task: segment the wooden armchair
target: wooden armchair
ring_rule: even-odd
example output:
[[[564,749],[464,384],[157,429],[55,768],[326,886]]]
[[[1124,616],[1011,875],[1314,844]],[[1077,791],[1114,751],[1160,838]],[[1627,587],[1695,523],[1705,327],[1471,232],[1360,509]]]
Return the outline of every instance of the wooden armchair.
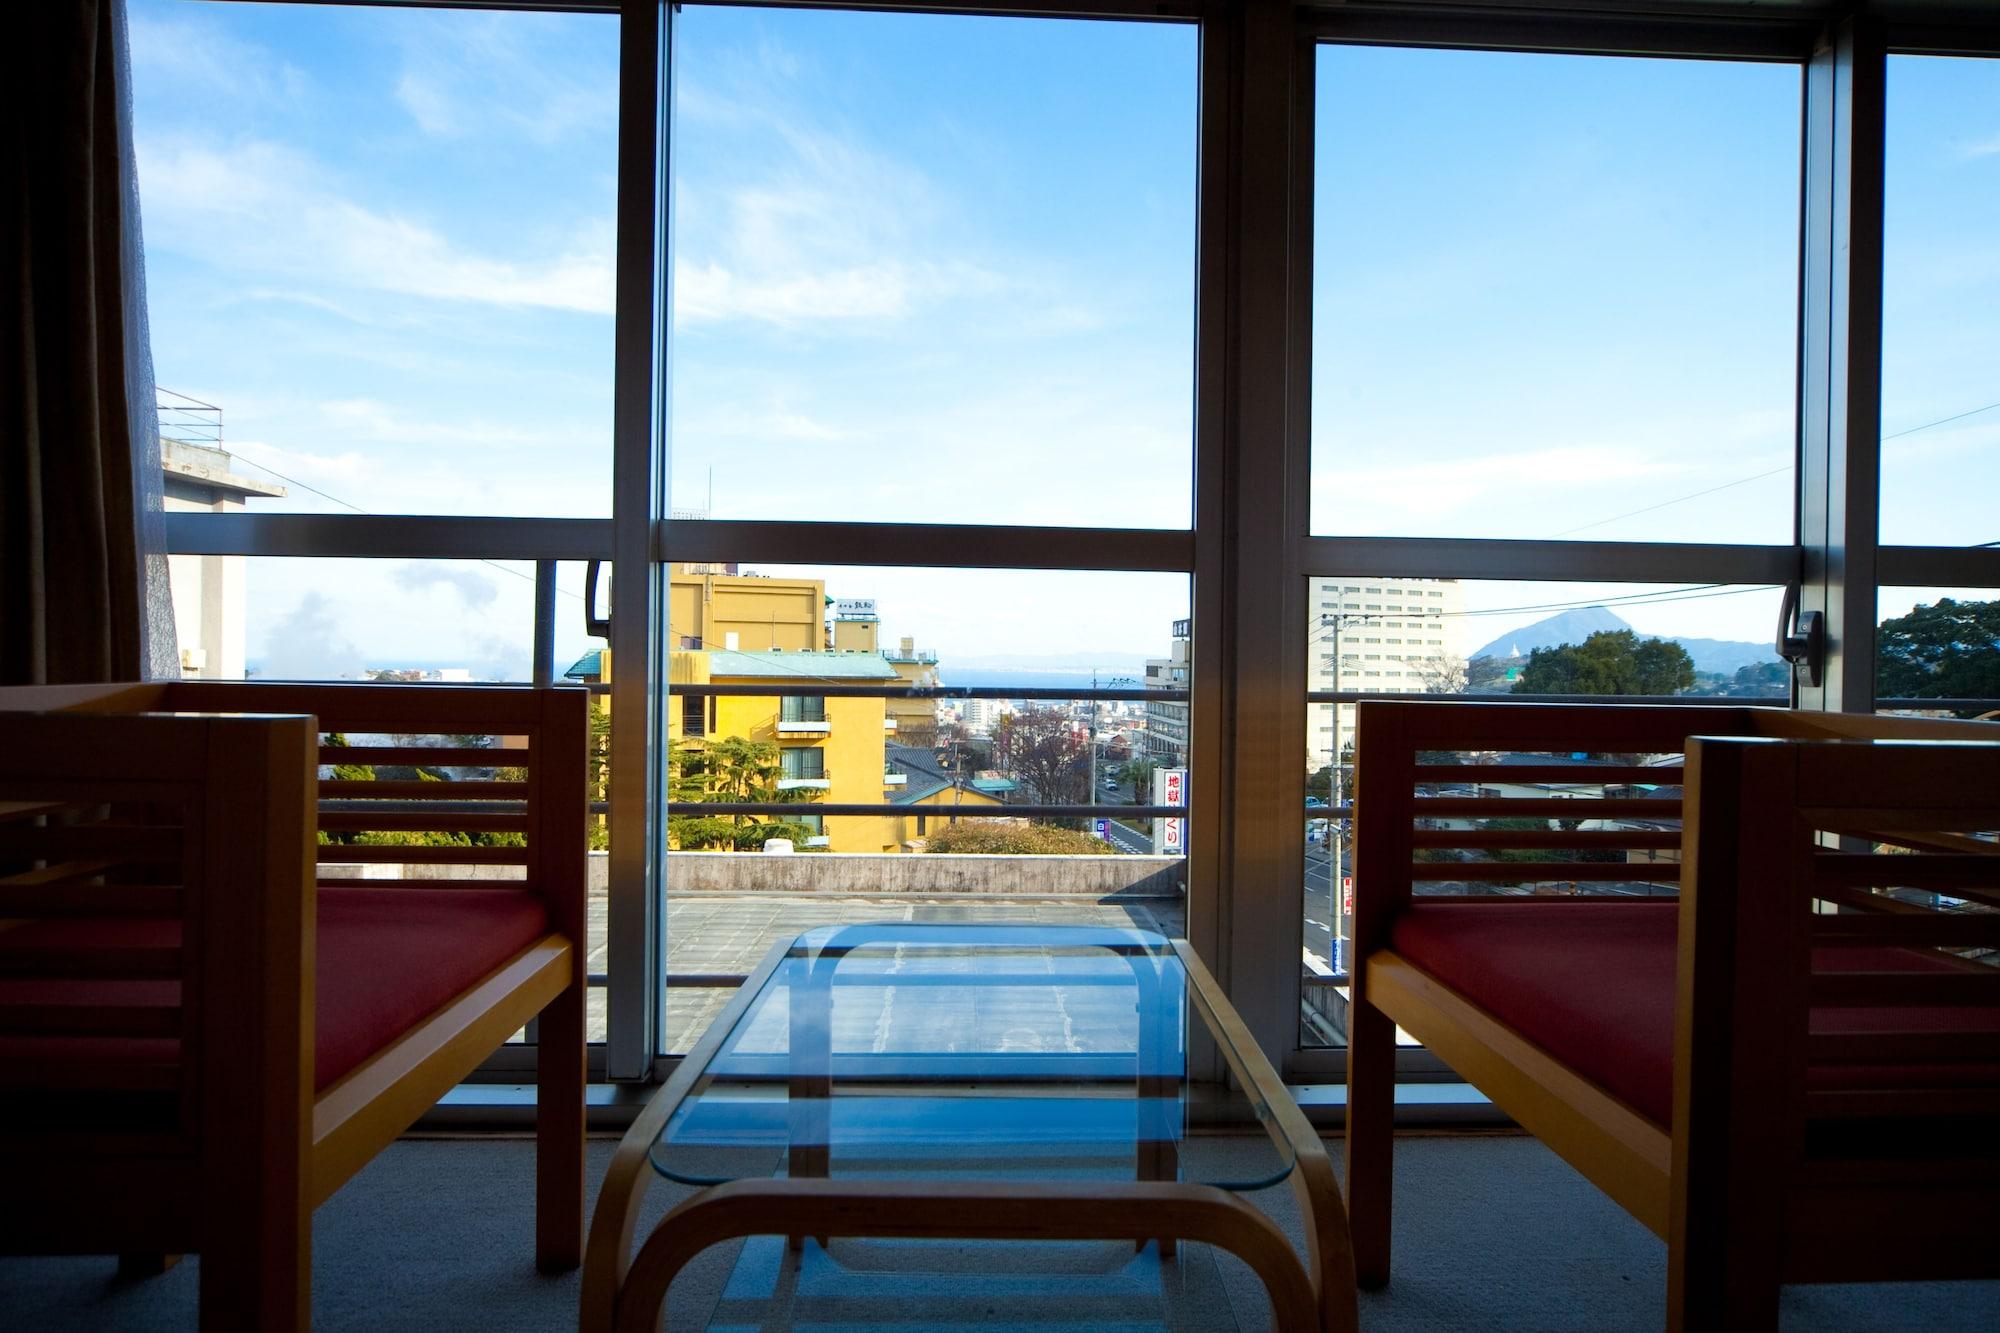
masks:
[[[2000,1146],[2000,966],[2000,743],[1991,724],[1841,717],[1734,708],[1362,703],[1358,728],[1356,934],[1349,1051],[1348,1198],[1360,1284],[1388,1281],[1395,1028],[1404,1028],[1668,1243],[1670,1328],[1775,1327],[1780,1283],[2000,1276]]]
[[[189,1251],[201,1254],[201,1325],[207,1329],[308,1327],[311,1211],[514,1033],[538,1018],[537,1262],[547,1271],[575,1267],[582,1247],[583,1161],[586,696],[580,691],[473,687],[179,683],[147,686],[0,690],[0,1253],[116,1253],[137,1266]],[[472,736],[509,748],[466,750]]]

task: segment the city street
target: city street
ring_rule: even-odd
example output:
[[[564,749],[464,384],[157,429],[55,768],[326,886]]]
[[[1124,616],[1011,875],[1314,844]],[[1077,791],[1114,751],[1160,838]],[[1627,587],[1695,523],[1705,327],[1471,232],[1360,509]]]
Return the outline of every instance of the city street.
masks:
[[[1108,840],[1122,851],[1132,854],[1151,854],[1153,850],[1150,836],[1136,831],[1112,819],[1108,826]]]
[[[1337,926],[1337,906],[1330,848],[1309,843],[1305,854],[1303,884],[1304,948],[1306,953],[1331,971],[1339,971],[1332,957]]]

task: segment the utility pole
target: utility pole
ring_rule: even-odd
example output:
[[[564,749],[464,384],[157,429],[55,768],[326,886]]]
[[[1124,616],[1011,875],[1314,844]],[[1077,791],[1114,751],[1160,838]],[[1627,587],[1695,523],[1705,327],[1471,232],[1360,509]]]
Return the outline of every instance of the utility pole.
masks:
[[[1346,820],[1337,813],[1343,806],[1345,734],[1341,702],[1331,704],[1333,711],[1333,749],[1330,768],[1330,799],[1326,823],[1331,871],[1329,882],[1329,919],[1335,935],[1339,933],[1345,833]],[[1347,625],[1365,623],[1378,617],[1366,613],[1351,616],[1341,613],[1322,613],[1321,626],[1331,632],[1332,682],[1335,693],[1342,689],[1342,667],[1340,651],[1340,632]]]

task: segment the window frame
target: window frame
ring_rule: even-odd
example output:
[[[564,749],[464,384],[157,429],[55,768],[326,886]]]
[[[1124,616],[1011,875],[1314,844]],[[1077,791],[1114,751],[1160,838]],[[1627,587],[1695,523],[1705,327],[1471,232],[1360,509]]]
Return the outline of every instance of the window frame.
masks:
[[[1190,576],[1194,636],[1188,724],[1192,771],[1187,929],[1261,1044],[1295,1082],[1342,1078],[1344,1055],[1298,1047],[1300,981],[1269,958],[1297,956],[1305,775],[1294,761],[1306,734],[1308,578],[1454,578],[1802,584],[1802,606],[1826,612],[1831,633],[1826,683],[1799,691],[1798,707],[1867,711],[1884,702],[1874,696],[1875,602],[1879,586],[2000,587],[2000,549],[1878,545],[1883,71],[1888,52],[2000,56],[2000,14],[1952,23],[1900,21],[1891,4],[1831,5],[1780,14],[1666,0],[1445,7],[1391,0],[1296,8],[1282,1],[998,0],[966,5],[854,3],[843,8],[1188,22],[1198,26],[1193,526],[1182,530],[815,522],[694,522],[669,516],[665,400],[672,216],[663,178],[673,94],[673,8],[662,0],[483,1],[486,8],[595,10],[620,15],[613,513],[610,519],[176,513],[164,516],[172,554],[532,560],[552,588],[555,561],[607,560],[644,574],[613,583],[611,645],[621,668],[613,684],[608,1045],[591,1053],[594,1076],[656,1078],[675,1062],[654,1057],[661,1010],[662,768],[670,693],[665,687],[666,560],[1172,572]],[[1303,500],[1309,468],[1314,51],[1320,41],[1796,62],[1805,67],[1799,461],[1792,546],[1314,537]],[[537,595],[536,680],[544,684],[555,598]],[[1444,1076],[1421,1051],[1404,1061],[1413,1077]]]

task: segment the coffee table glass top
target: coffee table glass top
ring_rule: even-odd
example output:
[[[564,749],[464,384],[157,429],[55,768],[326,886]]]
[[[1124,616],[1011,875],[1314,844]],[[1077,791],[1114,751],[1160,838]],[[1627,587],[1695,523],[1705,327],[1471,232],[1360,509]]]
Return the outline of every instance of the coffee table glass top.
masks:
[[[1190,1081],[1190,1052],[1197,1072],[1225,1068],[1172,942],[1148,931],[1108,927],[896,923],[827,927],[800,934],[727,1029],[651,1148],[651,1162],[665,1176],[695,1186],[751,1177],[1178,1180],[1249,1190],[1275,1183],[1291,1172],[1292,1156],[1264,1131],[1269,1109],[1233,1082]]]

